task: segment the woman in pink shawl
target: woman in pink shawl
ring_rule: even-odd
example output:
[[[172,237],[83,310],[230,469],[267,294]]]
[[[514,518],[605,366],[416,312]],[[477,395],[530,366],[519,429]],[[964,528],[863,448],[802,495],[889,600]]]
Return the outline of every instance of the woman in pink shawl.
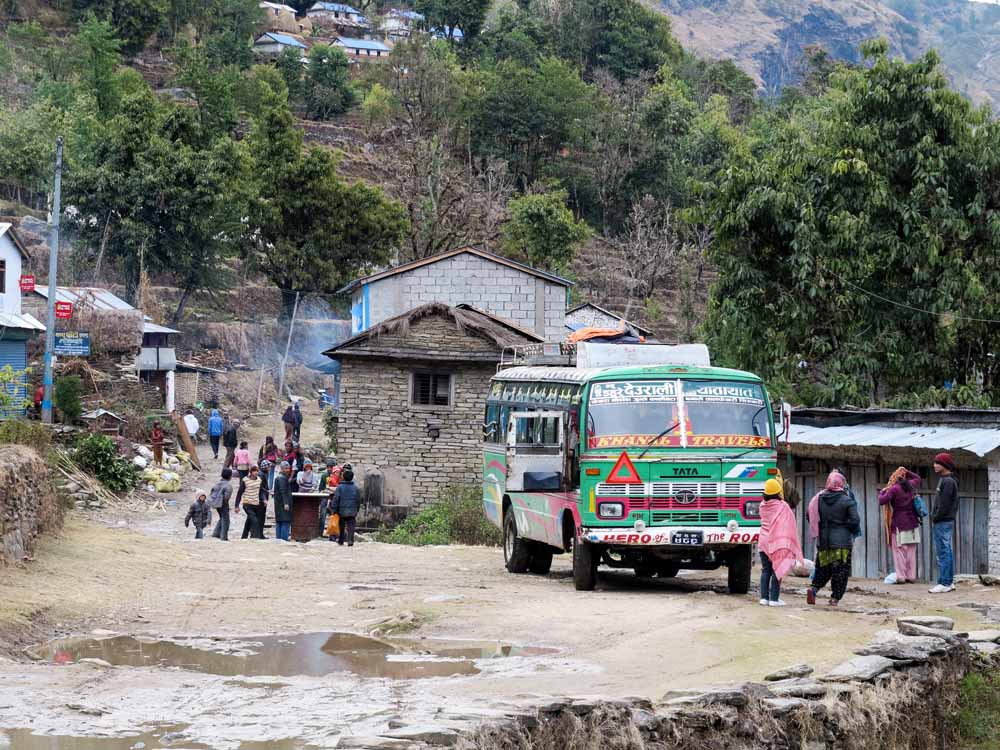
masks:
[[[758,545],[762,567],[760,587],[760,604],[773,607],[786,606],[780,598],[780,582],[803,556],[798,536],[796,520],[792,508],[783,500],[781,483],[774,479],[769,479],[764,486],[764,500],[760,508],[761,527]]]

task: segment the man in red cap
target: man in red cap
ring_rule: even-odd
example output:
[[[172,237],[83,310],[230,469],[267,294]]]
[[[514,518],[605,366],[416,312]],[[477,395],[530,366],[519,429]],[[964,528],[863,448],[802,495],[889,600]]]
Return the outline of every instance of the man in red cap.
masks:
[[[954,576],[953,539],[956,514],[959,503],[959,490],[957,481],[954,475],[957,469],[952,456],[945,451],[935,456],[933,469],[940,476],[932,513],[933,535],[938,568],[938,584],[930,589],[930,593],[946,593],[956,590],[953,584]]]

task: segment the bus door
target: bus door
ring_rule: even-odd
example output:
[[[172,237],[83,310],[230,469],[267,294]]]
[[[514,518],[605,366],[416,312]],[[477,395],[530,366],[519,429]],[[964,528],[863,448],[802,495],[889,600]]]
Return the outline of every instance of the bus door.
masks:
[[[507,438],[507,478],[506,487],[509,492],[558,492],[565,486],[566,454],[564,437],[566,433],[565,411],[517,411],[510,414]]]

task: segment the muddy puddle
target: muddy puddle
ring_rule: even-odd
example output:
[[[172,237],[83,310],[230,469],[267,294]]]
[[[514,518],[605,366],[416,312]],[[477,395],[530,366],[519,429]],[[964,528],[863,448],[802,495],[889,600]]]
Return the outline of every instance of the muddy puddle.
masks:
[[[0,749],[5,750],[158,750],[162,748],[173,748],[177,750],[208,750],[211,746],[187,740],[182,733],[187,725],[163,726],[146,733],[115,737],[95,736],[76,736],[36,734],[27,729],[0,730]]]
[[[413,679],[475,675],[482,671],[476,663],[487,659],[540,656],[555,653],[555,649],[515,646],[493,643],[428,639],[381,639],[348,633],[322,632],[288,636],[262,636],[238,640],[192,639],[155,639],[122,635],[104,638],[73,638],[54,641],[32,650],[32,655],[53,664],[70,664],[86,659],[99,659],[114,666],[177,668],[229,677],[290,676],[319,676],[343,672],[366,678]]]

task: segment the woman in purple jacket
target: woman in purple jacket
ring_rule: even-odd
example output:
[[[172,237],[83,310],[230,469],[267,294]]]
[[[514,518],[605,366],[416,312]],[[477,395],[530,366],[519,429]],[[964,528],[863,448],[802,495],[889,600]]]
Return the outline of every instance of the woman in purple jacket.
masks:
[[[914,504],[914,500],[921,484],[921,476],[903,467],[899,467],[893,473],[886,486],[879,494],[879,503],[883,506],[890,506],[892,510],[891,531],[890,543],[894,559],[897,584],[915,582],[917,569],[917,546],[920,540],[920,521]]]

